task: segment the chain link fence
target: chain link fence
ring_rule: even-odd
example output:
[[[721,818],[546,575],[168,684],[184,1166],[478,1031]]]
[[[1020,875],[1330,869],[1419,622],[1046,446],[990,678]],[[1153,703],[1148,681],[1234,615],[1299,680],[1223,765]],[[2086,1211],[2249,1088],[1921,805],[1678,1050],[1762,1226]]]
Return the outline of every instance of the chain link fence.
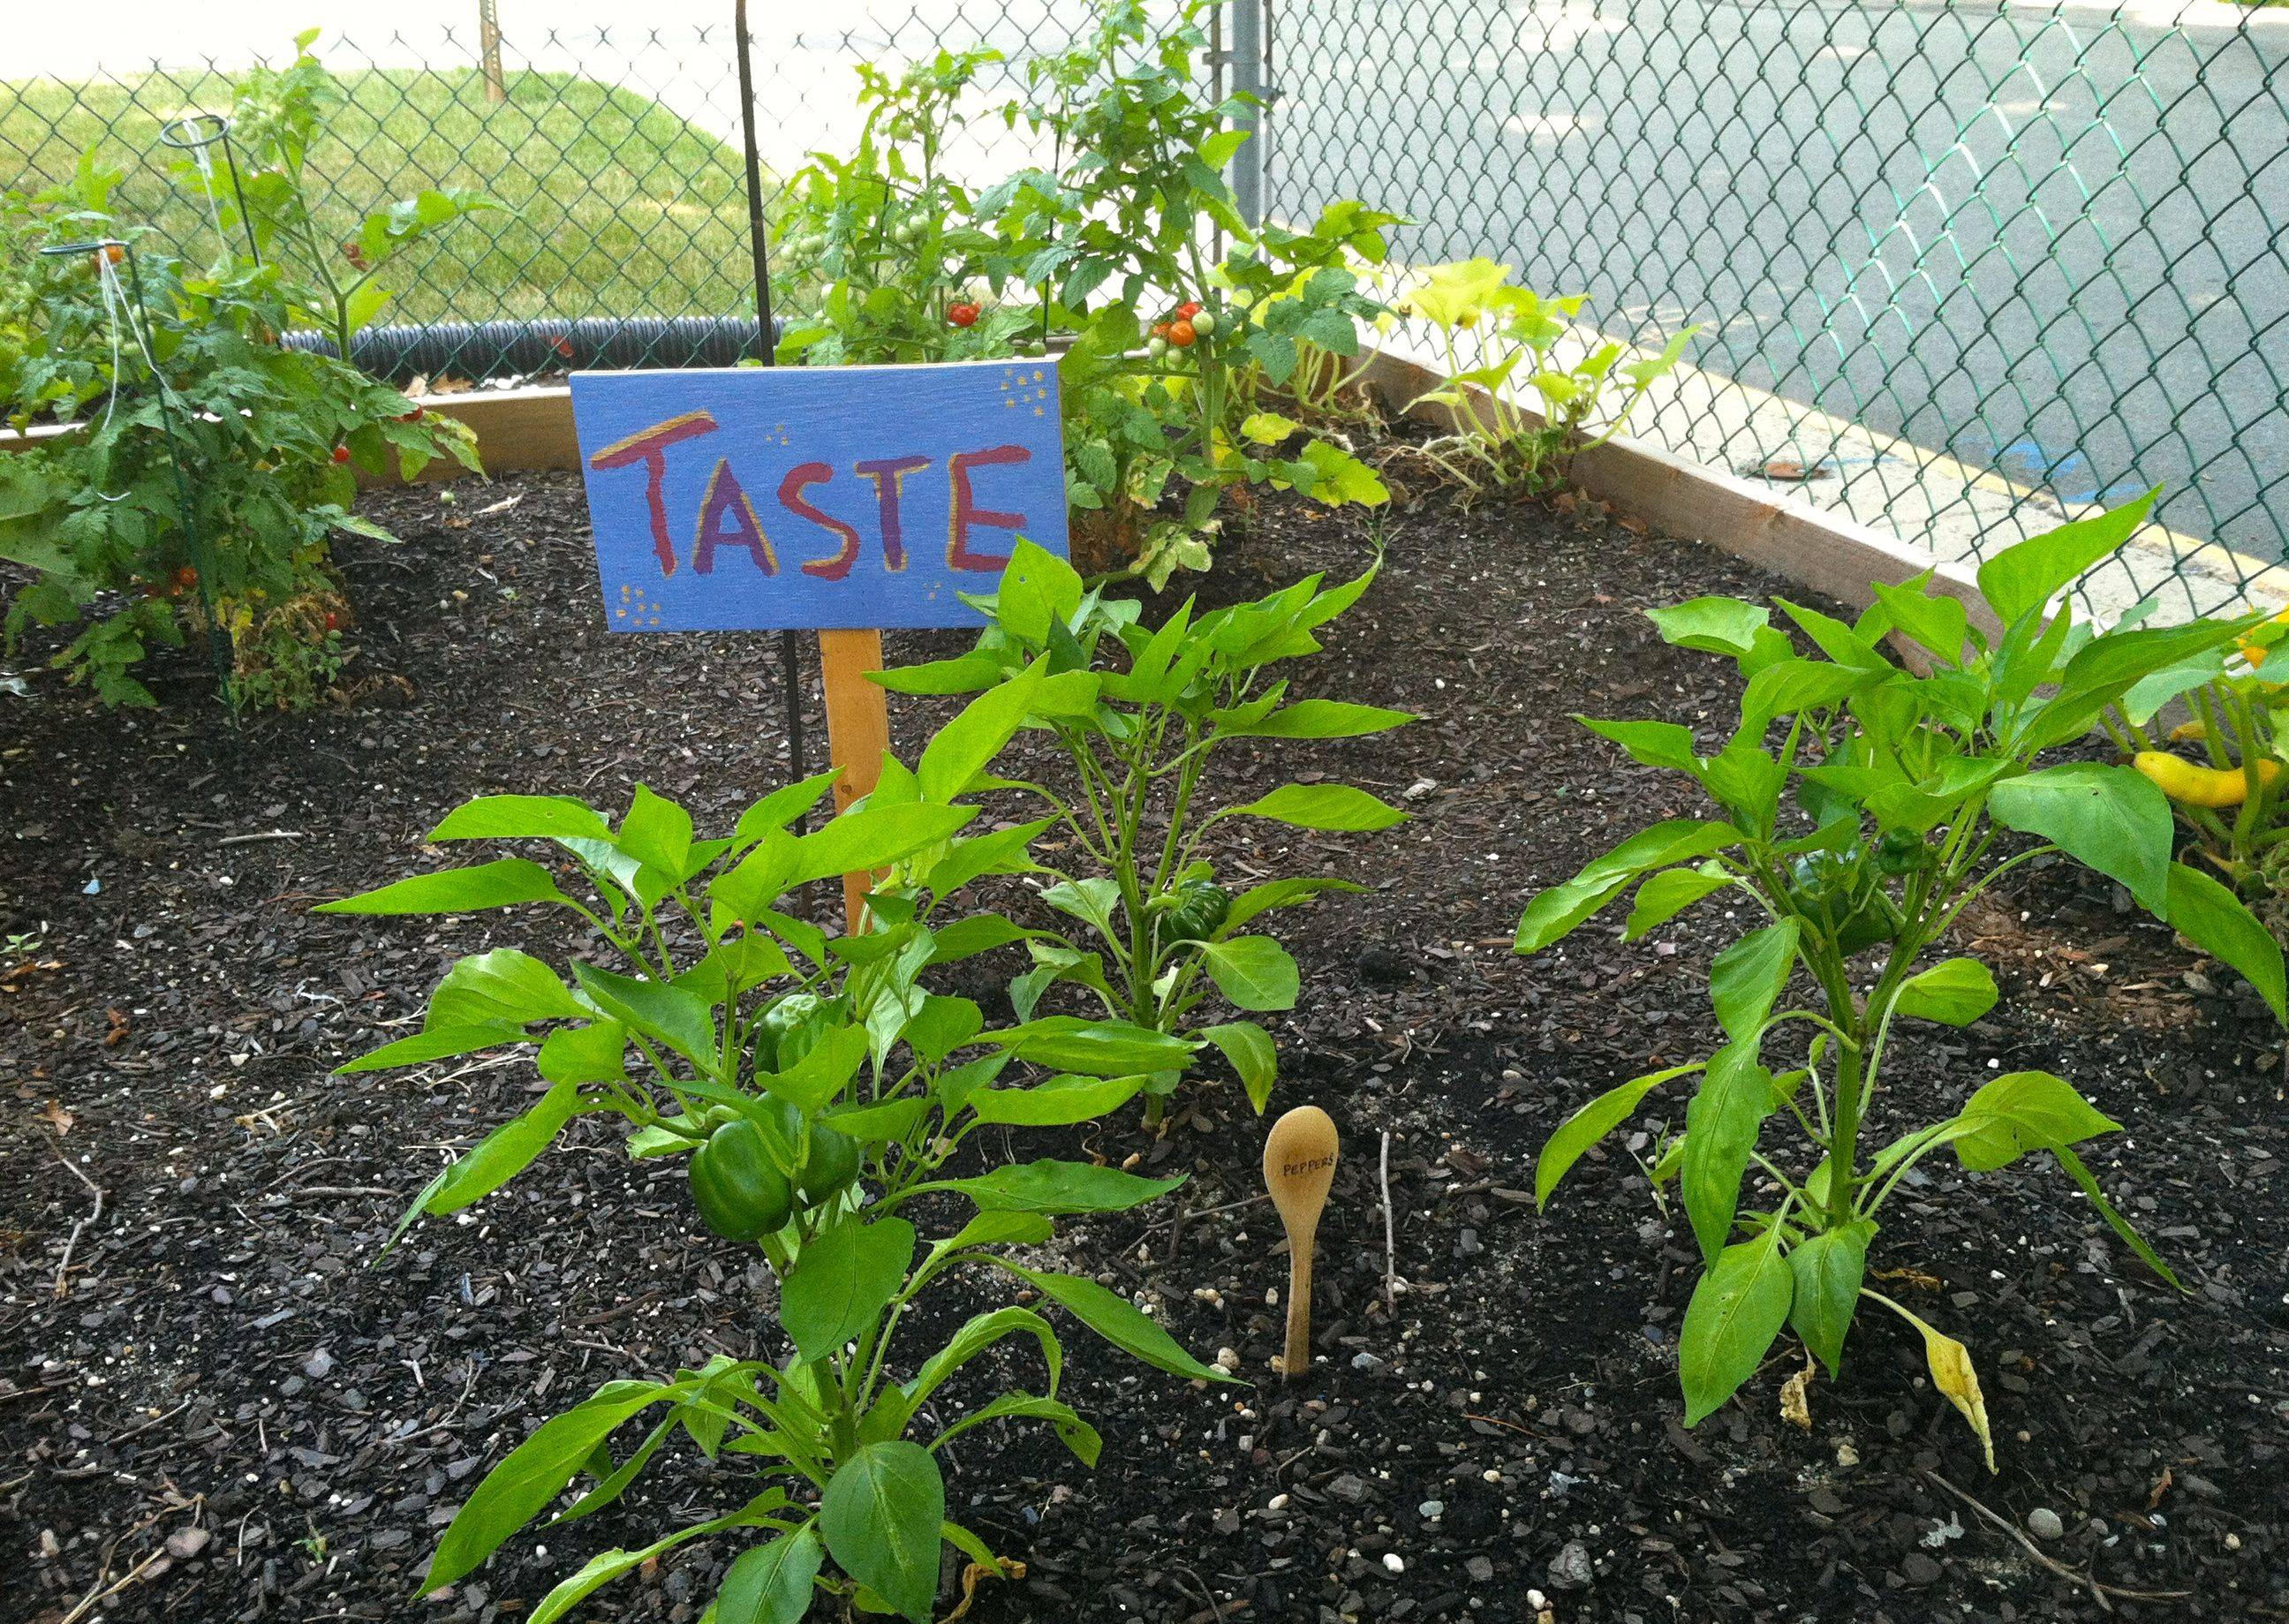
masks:
[[[1619,0],[1322,0],[1277,12],[1270,208],[1299,216],[1339,195],[1367,195],[1422,222],[1400,240],[1411,259],[1502,259],[1539,291],[1588,294],[1586,317],[1611,336],[1650,344],[1697,322],[1689,368],[1631,424],[1631,433],[1960,559],[1975,559],[2067,515],[2165,483],[2164,525],[2109,595],[2164,593],[2166,607],[2204,609],[2238,594],[2289,542],[2289,13],[2181,0],[2159,10],[2025,4],[1623,4]]]
[[[1266,42],[1265,211],[1293,219],[1352,195],[1410,216],[1394,247],[1412,263],[1490,255],[1541,292],[1583,292],[1599,330],[1648,345],[1698,323],[1688,366],[1639,410],[1632,434],[1963,560],[2078,512],[2164,483],[2163,524],[2111,595],[2162,591],[2201,609],[2238,595],[2289,548],[2289,15],[2197,0],[2109,10],[2031,4],[1626,4],[1615,0],[1235,0],[1267,7]],[[730,23],[523,29],[513,13],[493,73],[473,13],[467,27],[320,42],[349,100],[318,158],[331,222],[424,185],[478,186],[512,206],[449,232],[398,271],[387,322],[417,324],[751,315],[736,60]],[[1062,48],[1092,20],[1087,0],[821,1],[816,7],[756,7],[757,106],[767,176],[856,135],[855,63],[985,44],[1009,59],[974,87],[979,113],[1017,92],[1025,55]],[[60,181],[86,146],[129,173],[122,203],[191,251],[211,227],[161,174],[164,119],[227,106],[232,60],[0,84],[0,186]],[[956,168],[981,184],[1036,158],[1024,133],[983,117],[966,131]],[[452,354],[453,370],[482,374],[500,361],[471,336]]]

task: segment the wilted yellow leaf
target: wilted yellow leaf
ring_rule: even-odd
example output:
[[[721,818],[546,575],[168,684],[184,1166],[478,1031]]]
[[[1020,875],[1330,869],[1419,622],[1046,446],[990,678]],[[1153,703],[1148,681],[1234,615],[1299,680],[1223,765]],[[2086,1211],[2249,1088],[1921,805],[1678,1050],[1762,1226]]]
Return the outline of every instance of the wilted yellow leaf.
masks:
[[[1925,1337],[1928,1365],[1936,1387],[1964,1415],[1981,1440],[1988,1470],[1997,1472],[1993,1441],[1980,1384],[1966,1345],[1918,1321]]]

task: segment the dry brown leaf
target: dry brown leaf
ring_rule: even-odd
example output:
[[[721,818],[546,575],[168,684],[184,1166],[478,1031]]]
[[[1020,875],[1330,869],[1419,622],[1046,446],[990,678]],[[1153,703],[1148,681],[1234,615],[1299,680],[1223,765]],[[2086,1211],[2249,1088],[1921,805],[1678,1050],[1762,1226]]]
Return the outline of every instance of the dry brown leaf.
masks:
[[[1813,1429],[1808,1402],[1808,1387],[1814,1375],[1816,1365],[1809,1359],[1805,1368],[1791,1376],[1783,1385],[1780,1395],[1781,1413],[1783,1420],[1808,1432]]]

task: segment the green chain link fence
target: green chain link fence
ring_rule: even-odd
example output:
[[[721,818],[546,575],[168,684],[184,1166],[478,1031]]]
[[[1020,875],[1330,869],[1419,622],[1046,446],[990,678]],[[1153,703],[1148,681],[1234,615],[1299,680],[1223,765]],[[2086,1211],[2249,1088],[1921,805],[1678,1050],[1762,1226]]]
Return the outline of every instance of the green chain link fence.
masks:
[[[1352,195],[1408,214],[1396,251],[1415,263],[1490,255],[1541,291],[1587,293],[1585,320],[1610,336],[1647,342],[1698,322],[1689,368],[1631,423],[1632,433],[1963,560],[2081,510],[2164,482],[2167,538],[2141,552],[2118,591],[2172,593],[2200,609],[2237,594],[2289,546],[2289,13],[2189,0],[2180,12],[1986,4],[1623,4],[1621,0],[1235,0],[1267,7],[1266,211],[1292,219]],[[724,22],[679,28],[508,28],[493,82],[476,28],[320,42],[350,100],[318,163],[338,189],[341,213],[422,185],[477,185],[514,208],[455,229],[402,273],[387,322],[419,323],[750,314],[735,50]],[[1014,92],[1025,55],[1065,45],[1089,20],[1085,0],[943,0],[906,8],[825,0],[817,7],[755,7],[757,95],[766,171],[782,174],[855,131],[853,63],[985,44],[1010,60],[976,87],[980,111]],[[161,121],[227,105],[229,61],[0,84],[0,186],[60,180],[87,145],[130,173],[123,201],[187,248],[211,227],[162,176]],[[984,182],[1033,157],[1022,136],[983,119],[969,131],[969,177]],[[500,358],[470,350],[452,369],[483,373]]]

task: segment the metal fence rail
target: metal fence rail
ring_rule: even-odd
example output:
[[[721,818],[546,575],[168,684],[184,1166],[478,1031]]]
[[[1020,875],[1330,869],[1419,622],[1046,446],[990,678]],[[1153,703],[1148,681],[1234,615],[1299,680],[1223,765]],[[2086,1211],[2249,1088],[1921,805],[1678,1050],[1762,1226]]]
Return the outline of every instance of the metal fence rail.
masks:
[[[2140,555],[2130,586],[2212,608],[2289,549],[2289,13],[2191,0],[2110,10],[1998,0],[1976,4],[1689,0],[1652,8],[1610,0],[1233,0],[1224,37],[1265,57],[1264,211],[1290,218],[1352,195],[1410,215],[1396,251],[1415,263],[1490,255],[1539,291],[1589,294],[1587,318],[1609,335],[1648,341],[1699,322],[1689,368],[1631,423],[1632,433],[1959,558],[1973,558],[2083,507],[2164,482],[2166,541]],[[426,183],[481,186],[514,206],[455,229],[398,274],[394,323],[607,315],[722,316],[750,312],[730,25],[519,30],[513,13],[494,82],[476,28],[320,43],[350,100],[318,165],[336,187],[336,216]],[[758,7],[755,60],[766,169],[783,175],[856,132],[853,65],[984,44],[1010,59],[975,88],[979,111],[1017,91],[1024,56],[1064,46],[1092,20],[1088,0],[821,0],[813,7]],[[187,248],[210,227],[159,173],[162,119],[227,103],[227,61],[0,84],[0,186],[60,180],[87,145],[131,174],[122,201]],[[959,165],[981,184],[1041,155],[994,120],[969,128]]]

